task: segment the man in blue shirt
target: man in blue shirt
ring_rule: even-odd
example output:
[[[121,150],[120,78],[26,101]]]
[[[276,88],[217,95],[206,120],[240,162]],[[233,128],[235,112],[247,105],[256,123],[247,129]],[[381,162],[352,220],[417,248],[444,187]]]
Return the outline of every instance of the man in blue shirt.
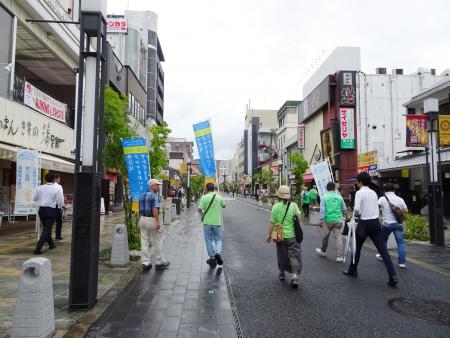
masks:
[[[139,212],[140,216],[139,220],[141,240],[141,259],[144,271],[151,269],[151,257],[154,257],[156,269],[167,269],[170,263],[165,261],[163,245],[164,237],[164,233],[162,229],[159,216],[160,202],[159,194],[158,194],[161,183],[155,179],[148,180],[149,191],[142,195],[139,202]]]

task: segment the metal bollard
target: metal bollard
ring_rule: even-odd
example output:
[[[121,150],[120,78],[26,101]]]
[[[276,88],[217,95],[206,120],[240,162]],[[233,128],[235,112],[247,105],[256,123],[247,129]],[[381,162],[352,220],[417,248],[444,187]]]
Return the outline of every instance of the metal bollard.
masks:
[[[129,262],[129,254],[128,241],[127,228],[125,224],[120,224],[115,226],[115,230],[113,238],[112,246],[111,259],[111,266],[116,267],[122,267],[126,266]]]
[[[172,223],[171,210],[172,209],[170,205],[166,206],[164,208],[163,224],[166,225],[170,225]]]
[[[48,337],[52,335],[55,330],[54,305],[51,263],[49,259],[41,257],[32,258],[23,263],[22,268],[22,272],[16,297],[16,304],[11,337]]]

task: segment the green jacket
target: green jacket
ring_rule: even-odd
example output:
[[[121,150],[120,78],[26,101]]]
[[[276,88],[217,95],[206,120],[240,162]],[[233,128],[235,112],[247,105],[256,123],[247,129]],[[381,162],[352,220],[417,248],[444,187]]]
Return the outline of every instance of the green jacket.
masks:
[[[327,222],[341,222],[343,219],[343,214],[346,210],[345,202],[344,202],[343,198],[334,191],[328,192],[322,196],[320,206],[320,217],[322,221]]]

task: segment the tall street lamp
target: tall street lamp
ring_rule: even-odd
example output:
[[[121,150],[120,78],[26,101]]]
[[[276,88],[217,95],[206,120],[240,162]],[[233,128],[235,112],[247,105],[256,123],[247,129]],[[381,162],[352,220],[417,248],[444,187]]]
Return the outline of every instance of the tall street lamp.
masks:
[[[104,144],[104,89],[106,81],[106,63],[107,51],[106,28],[106,0],[83,0],[81,4],[80,29],[79,71],[77,106],[77,115],[75,167],[75,190],[74,213],[72,228],[71,259],[69,293],[69,310],[93,308],[97,300],[100,223],[100,210],[101,182],[103,173],[102,152]]]
[[[191,162],[188,162],[187,165],[187,188],[186,192],[187,202],[187,208],[190,208],[191,204],[191,187],[190,183],[191,169]]]

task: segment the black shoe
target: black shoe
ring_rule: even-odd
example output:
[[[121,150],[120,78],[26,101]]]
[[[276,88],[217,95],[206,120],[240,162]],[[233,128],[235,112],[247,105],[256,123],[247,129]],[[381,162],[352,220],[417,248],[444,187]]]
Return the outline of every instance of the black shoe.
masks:
[[[55,249],[56,247],[56,245],[55,244],[51,244],[50,246],[49,244],[49,250]]]
[[[156,269],[161,270],[167,269],[170,264],[170,262],[166,262],[162,264],[157,264],[155,265]]]
[[[343,271],[343,274],[349,277],[353,277],[356,278],[358,274],[357,274],[356,270],[355,272],[346,271]]]
[[[216,266],[217,264],[217,263],[215,258],[211,258],[207,260],[206,263],[212,267],[212,268]]]
[[[142,267],[143,271],[147,271],[151,269],[152,268],[152,264],[147,264],[149,265],[143,264]]]
[[[222,258],[220,254],[221,253],[216,253],[215,255],[215,259],[218,265],[223,265],[223,263],[224,263]]]
[[[63,240],[63,238],[62,237],[58,237],[54,239],[58,241]]]
[[[395,287],[397,285],[398,281],[398,279],[396,275],[393,276],[389,279],[388,286],[393,287]]]
[[[291,283],[291,287],[295,289],[299,288],[298,287],[298,279],[296,278],[292,278]]]
[[[278,276],[278,277],[280,281],[284,281],[286,276],[285,277],[285,273],[284,272],[280,272]]]
[[[33,252],[35,255],[39,255],[42,254],[42,251],[38,249],[34,249],[36,250],[33,250]]]

